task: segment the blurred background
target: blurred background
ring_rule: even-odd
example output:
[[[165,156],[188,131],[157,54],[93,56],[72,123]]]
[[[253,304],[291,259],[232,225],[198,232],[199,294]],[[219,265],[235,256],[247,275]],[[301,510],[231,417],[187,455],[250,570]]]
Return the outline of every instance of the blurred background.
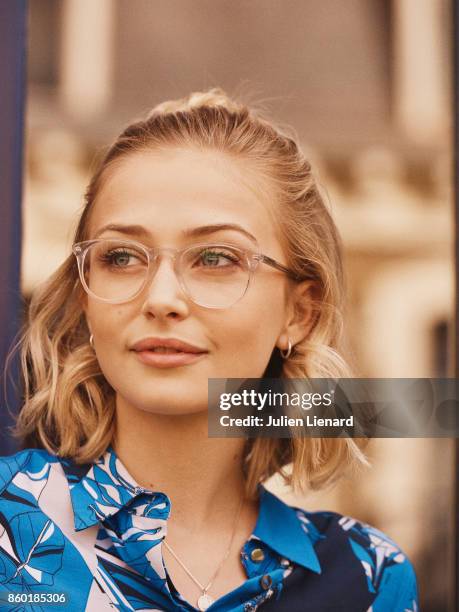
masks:
[[[215,85],[268,109],[276,120],[293,126],[317,171],[344,241],[349,292],[348,325],[352,358],[361,377],[452,377],[452,313],[454,304],[452,170],[452,20],[450,0],[250,0],[96,0],[28,0],[28,83],[26,123],[26,174],[24,190],[21,290],[26,308],[34,287],[48,276],[68,254],[94,157],[128,122],[162,101]],[[452,611],[453,573],[453,440],[445,439],[372,440],[368,450],[373,467],[343,481],[337,488],[297,498],[275,477],[267,485],[288,502],[310,509],[331,509],[371,523],[392,537],[413,561],[418,577],[423,612]]]

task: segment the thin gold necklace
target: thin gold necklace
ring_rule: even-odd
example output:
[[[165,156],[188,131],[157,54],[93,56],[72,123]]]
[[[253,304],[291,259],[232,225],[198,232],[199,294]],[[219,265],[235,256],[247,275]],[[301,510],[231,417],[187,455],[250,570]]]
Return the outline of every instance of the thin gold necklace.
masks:
[[[202,591],[201,595],[198,597],[197,602],[198,609],[202,611],[206,610],[215,601],[207,592],[211,586],[229,554],[234,538],[236,532],[236,528],[243,503],[244,495],[242,493],[238,510],[234,523],[231,539],[227,551],[208,584],[204,587],[193,575],[173,551],[164,538],[163,543],[186,572]]]

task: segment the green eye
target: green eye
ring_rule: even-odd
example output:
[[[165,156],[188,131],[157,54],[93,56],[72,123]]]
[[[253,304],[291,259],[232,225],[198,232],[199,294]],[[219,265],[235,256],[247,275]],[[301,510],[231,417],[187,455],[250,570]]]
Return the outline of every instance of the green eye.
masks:
[[[116,268],[125,268],[134,262],[134,264],[140,261],[137,253],[132,253],[124,249],[118,249],[116,250],[110,250],[105,253],[101,254],[100,259],[103,264],[109,267]]]
[[[199,254],[198,260],[203,266],[208,267],[224,267],[233,265],[238,263],[238,259],[234,253],[206,249]]]

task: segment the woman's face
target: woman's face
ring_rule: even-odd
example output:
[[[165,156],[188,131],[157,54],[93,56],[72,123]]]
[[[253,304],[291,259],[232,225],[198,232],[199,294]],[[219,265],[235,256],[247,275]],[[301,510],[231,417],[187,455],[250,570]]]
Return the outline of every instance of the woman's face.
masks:
[[[289,281],[284,274],[264,264],[259,265],[243,298],[226,309],[209,309],[193,303],[183,291],[175,275],[172,259],[165,253],[161,258],[149,285],[134,300],[121,304],[104,303],[87,296],[84,306],[89,327],[94,336],[94,345],[100,366],[107,380],[124,401],[144,411],[167,414],[183,414],[207,410],[207,387],[209,378],[256,378],[262,376],[275,346],[286,349],[289,314]],[[96,200],[90,219],[89,238],[99,237],[135,240],[149,247],[183,248],[196,243],[225,242],[257,251],[256,245],[245,232],[256,238],[260,251],[286,265],[285,256],[276,233],[272,204],[257,195],[256,176],[222,153],[172,149],[164,152],[138,152],[130,154],[110,170]],[[152,337],[180,340],[204,351],[188,363],[169,366],[159,363],[146,363],[132,347],[138,341]],[[143,226],[143,233],[134,234],[102,229],[107,224]],[[217,224],[237,225],[240,229],[221,229],[208,234],[202,228]],[[192,229],[193,237],[186,235]]]

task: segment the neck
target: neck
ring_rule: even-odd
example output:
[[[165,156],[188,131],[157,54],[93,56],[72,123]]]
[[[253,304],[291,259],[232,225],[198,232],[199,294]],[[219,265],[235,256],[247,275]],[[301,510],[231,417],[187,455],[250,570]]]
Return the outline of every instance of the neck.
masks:
[[[117,397],[116,412],[116,432],[112,444],[117,455],[128,471],[140,486],[167,494],[171,502],[171,519],[176,527],[191,536],[204,530],[217,532],[234,518],[244,491],[244,480],[242,468],[245,439],[237,438],[208,438],[207,411],[186,415],[167,415],[150,413],[131,406]],[[244,506],[250,505],[254,507],[254,502],[244,501]]]

